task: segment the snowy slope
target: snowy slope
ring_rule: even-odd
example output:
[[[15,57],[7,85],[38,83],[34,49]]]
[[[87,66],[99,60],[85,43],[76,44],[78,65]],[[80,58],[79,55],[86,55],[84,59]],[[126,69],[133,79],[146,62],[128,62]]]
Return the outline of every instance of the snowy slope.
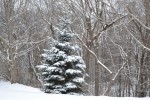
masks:
[[[91,96],[77,96],[65,95],[51,94],[47,94],[40,91],[39,89],[31,87],[26,86],[19,84],[11,84],[8,82],[4,82],[0,81],[0,100],[54,100],[52,99],[57,100],[61,100],[59,99],[64,100],[150,100],[150,98],[135,98],[127,97],[125,98],[121,97],[123,98],[111,97],[101,96],[97,97]]]

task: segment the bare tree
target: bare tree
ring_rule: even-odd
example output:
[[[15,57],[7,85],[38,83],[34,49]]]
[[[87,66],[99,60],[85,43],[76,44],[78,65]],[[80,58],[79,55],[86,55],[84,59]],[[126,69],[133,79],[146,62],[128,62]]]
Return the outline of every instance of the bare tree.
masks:
[[[41,19],[37,19],[41,17],[38,14],[35,6],[32,6],[32,4],[30,1],[20,0],[19,1],[13,0],[1,0],[1,21],[2,25],[0,27],[1,31],[2,30],[0,34],[1,46],[3,47],[1,50],[1,54],[3,57],[2,61],[3,60],[2,64],[7,68],[7,73],[3,72],[6,77],[13,83],[17,82],[27,84],[28,82],[24,80],[27,80],[27,74],[25,78],[24,75],[27,73],[23,73],[28,71],[31,75],[29,80],[33,80],[34,78],[34,81],[31,81],[36,83],[37,80],[35,76],[35,70],[33,66],[35,66],[34,64],[38,63],[41,61],[39,59],[38,62],[33,62],[36,61],[41,56],[36,56],[35,58],[35,54],[38,50],[39,45],[50,39],[50,37],[46,37],[44,27],[43,27],[45,23],[42,23],[43,20]],[[42,25],[43,29],[41,30],[40,31]],[[27,54],[30,54],[28,57]],[[39,16],[35,17],[37,15]],[[32,74],[33,72],[34,74],[34,75]]]

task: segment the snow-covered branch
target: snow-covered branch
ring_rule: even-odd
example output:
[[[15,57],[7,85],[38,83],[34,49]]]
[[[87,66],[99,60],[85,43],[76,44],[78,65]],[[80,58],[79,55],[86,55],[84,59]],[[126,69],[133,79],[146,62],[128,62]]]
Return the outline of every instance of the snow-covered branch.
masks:
[[[82,41],[78,35],[75,35],[77,38],[82,44],[90,53],[91,54],[96,58],[98,64],[100,65],[105,69],[111,74],[112,74],[112,71],[100,61],[93,51],[88,48],[86,44]]]
[[[108,37],[111,42],[119,48],[121,56],[123,59],[126,59],[127,55],[126,53],[120,45],[115,43],[110,37]]]
[[[21,56],[32,50],[38,46],[39,46],[39,44],[44,42],[50,39],[53,39],[50,37],[48,37],[44,39],[36,42],[30,42],[28,43],[32,44],[33,46],[23,51],[21,51],[17,53],[15,53],[15,55],[16,57]],[[33,44],[34,44],[38,44],[35,46]]]
[[[117,18],[113,21],[110,23],[106,24],[100,32],[94,36],[93,37],[91,41],[92,41],[99,37],[101,33],[109,28],[113,27],[116,23],[126,17],[126,15],[125,15],[123,16],[122,16],[118,18]]]
[[[108,95],[109,92],[111,88],[117,77],[120,73],[127,63],[128,62],[124,62],[122,66],[117,72],[114,77],[109,81],[111,82],[108,82],[107,87],[104,93],[102,94],[104,95]]]
[[[0,43],[4,43],[7,47],[8,46],[8,42],[3,38],[0,36]]]
[[[122,66],[117,72],[113,78],[112,80],[114,81],[122,70],[125,66],[126,63],[127,65],[127,62],[124,62]]]
[[[130,32],[127,27],[123,24],[123,28],[125,29],[127,33],[131,35],[139,45],[140,45],[145,49],[149,51],[150,51],[150,48],[147,47],[143,44]]]

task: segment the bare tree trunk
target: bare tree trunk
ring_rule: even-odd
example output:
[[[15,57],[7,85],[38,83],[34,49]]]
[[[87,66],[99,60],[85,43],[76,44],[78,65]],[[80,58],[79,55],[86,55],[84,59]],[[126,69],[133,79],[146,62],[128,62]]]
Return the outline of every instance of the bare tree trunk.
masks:
[[[9,40],[8,45],[8,53],[7,51],[8,58],[8,62],[10,69],[9,67],[10,71],[9,69],[10,73],[10,79],[11,83],[19,82],[18,81],[18,69],[15,63],[15,58],[13,52],[14,54],[14,49],[12,44],[13,42],[13,38],[12,29],[13,23],[11,22],[11,18],[13,14],[14,10],[13,12],[14,6],[13,0],[4,0],[4,8],[5,12],[6,26],[7,31],[6,32],[8,36],[8,42]]]
[[[140,69],[139,76],[139,80],[137,90],[137,96],[140,97],[145,97],[147,94],[146,88],[147,86],[147,78],[146,69],[144,64],[145,50],[145,48],[142,52],[142,54],[140,63],[140,67],[139,71]]]
[[[148,74],[147,72],[149,64],[149,61],[146,61],[145,57],[146,59],[148,56],[148,60],[150,55],[149,53],[150,52],[144,49],[142,51],[140,62],[140,67],[139,71],[140,69],[139,77],[139,81],[137,89],[137,96],[139,97],[143,97],[147,96],[147,95],[148,90],[147,92],[148,85]],[[143,0],[143,2],[145,9],[146,25],[148,27],[150,27],[150,9],[149,11],[150,7],[150,1],[148,0]],[[150,30],[146,29],[146,31],[147,32],[143,33],[143,36],[141,36],[145,38],[142,38],[142,42],[143,42],[145,46],[150,47],[150,43],[149,41],[150,39],[148,33],[149,35]]]
[[[98,63],[97,65],[97,60],[95,58],[95,96],[99,96],[100,95],[99,91],[100,85],[99,79],[100,81],[100,72],[99,68],[100,70]],[[96,40],[96,46],[94,47],[95,51],[94,49],[96,55],[99,56],[98,49],[98,44]]]

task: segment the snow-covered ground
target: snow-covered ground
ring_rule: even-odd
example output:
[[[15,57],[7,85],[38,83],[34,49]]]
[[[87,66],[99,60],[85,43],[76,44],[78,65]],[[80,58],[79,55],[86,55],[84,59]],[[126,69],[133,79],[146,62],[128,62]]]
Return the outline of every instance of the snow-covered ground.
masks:
[[[144,98],[138,98],[120,97],[122,98],[117,97],[113,97],[99,96],[95,97],[97,96],[75,96],[67,95],[51,94],[47,94],[40,91],[39,89],[23,85],[19,84],[11,84],[8,82],[4,82],[0,81],[0,100],[150,100],[150,97]]]

